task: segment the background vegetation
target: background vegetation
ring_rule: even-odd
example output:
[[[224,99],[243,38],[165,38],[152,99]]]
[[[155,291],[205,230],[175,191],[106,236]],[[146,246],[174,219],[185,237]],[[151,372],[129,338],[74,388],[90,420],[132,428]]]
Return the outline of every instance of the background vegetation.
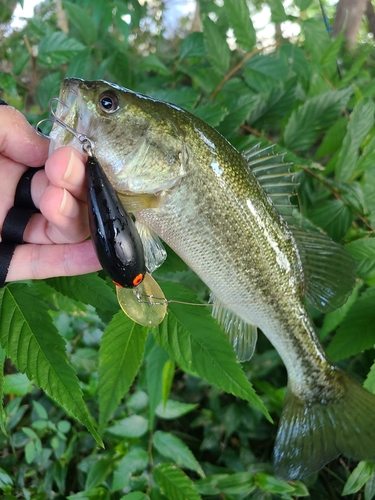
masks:
[[[286,373],[278,355],[262,335],[252,361],[238,365],[228,343],[205,308],[172,305],[165,323],[151,332],[130,322],[119,310],[112,284],[101,274],[11,284],[0,292],[0,359],[5,371],[0,386],[5,405],[1,414],[0,457],[0,492],[3,499],[120,499],[128,495],[128,500],[277,498],[288,499],[311,495],[312,499],[363,498],[370,500],[375,496],[375,464],[338,459],[302,482],[285,483],[273,477],[272,448],[285,389]],[[308,219],[345,246],[358,262],[358,284],[345,306],[327,316],[311,311],[328,354],[374,392],[375,296],[375,132],[374,125],[375,63],[371,22],[371,2],[367,3],[368,15],[348,44],[341,32],[332,40],[317,2],[310,0],[248,2],[244,0],[200,0],[189,17],[177,16],[187,1],[96,0],[46,1],[37,6],[35,15],[18,28],[11,23],[15,2],[7,0],[0,5],[0,97],[24,112],[32,124],[48,114],[48,99],[58,95],[60,82],[66,76],[94,79],[102,78],[181,106],[212,124],[241,151],[255,144],[276,144],[275,151],[286,151],[286,161],[293,161],[300,185],[296,202],[301,223]],[[154,274],[169,298],[203,302],[209,293],[199,279],[169,250],[168,261]],[[263,8],[270,8],[274,36],[265,40],[252,21]],[[335,7],[324,1],[328,28],[334,25]],[[97,447],[102,438],[106,448]],[[267,420],[267,410],[275,423]],[[99,421],[99,434],[93,420]]]

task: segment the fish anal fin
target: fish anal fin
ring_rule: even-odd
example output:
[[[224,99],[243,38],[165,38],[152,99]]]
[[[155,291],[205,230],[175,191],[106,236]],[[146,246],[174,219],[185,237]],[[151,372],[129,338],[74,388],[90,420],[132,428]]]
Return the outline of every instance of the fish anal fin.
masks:
[[[238,360],[241,362],[248,361],[253,355],[257,340],[257,328],[255,325],[248,323],[226,307],[211,295],[210,301],[213,302],[213,306],[212,315],[227,334],[229,341],[233,347]]]
[[[292,232],[298,248],[302,263],[304,273],[305,291],[306,296],[313,305],[319,310],[323,312],[331,311],[339,307],[345,303],[349,296],[354,286],[356,278],[356,264],[351,255],[347,252],[343,246],[335,242],[322,233],[309,231],[302,228],[291,227]]]
[[[146,266],[149,272],[151,273],[156,269],[161,266],[167,257],[167,253],[159,237],[146,225],[136,220],[135,225],[142,242],[144,253]]]
[[[274,453],[275,476],[285,480],[295,480],[308,476],[322,468],[326,464],[342,454],[347,457],[358,460],[375,460],[375,427],[373,423],[375,411],[375,396],[368,392],[344,374],[340,372],[340,381],[342,388],[341,395],[332,400],[323,400],[315,402],[301,400],[288,389],[276,439]]]

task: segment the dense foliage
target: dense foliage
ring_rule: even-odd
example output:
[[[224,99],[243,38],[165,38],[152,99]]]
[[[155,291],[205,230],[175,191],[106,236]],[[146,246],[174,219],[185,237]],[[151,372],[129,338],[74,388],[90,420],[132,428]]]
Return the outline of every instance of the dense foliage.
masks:
[[[375,464],[339,459],[303,482],[286,483],[272,476],[272,448],[286,384],[286,373],[279,356],[262,336],[252,361],[239,365],[230,346],[207,308],[170,304],[168,316],[159,328],[150,331],[131,322],[119,309],[112,283],[101,273],[92,275],[10,284],[0,292],[0,357],[5,373],[0,384],[5,406],[0,418],[0,490],[4,499],[119,499],[127,494],[128,500],[272,498],[289,499],[309,495],[316,499],[342,497],[372,499],[375,495]],[[251,19],[261,4],[249,8],[245,0],[200,0],[194,21],[197,31],[191,31],[191,21],[182,17],[174,28],[166,22],[168,1],[73,0],[41,3],[22,28],[10,28],[13,1],[0,5],[0,97],[24,112],[32,123],[47,115],[49,99],[58,95],[60,82],[65,76],[107,80],[181,106],[209,122],[241,151],[255,144],[272,145],[294,164],[300,184],[296,202],[301,225],[309,220],[346,247],[358,262],[358,284],[345,306],[325,316],[310,309],[330,357],[363,381],[370,391],[375,392],[374,329],[375,265],[375,196],[374,61],[372,40],[363,32],[357,50],[348,53],[342,36],[330,39],[320,12],[312,0],[297,0],[285,11],[281,0],[268,0],[276,30],[275,39],[261,41]],[[188,302],[206,302],[209,291],[175,254],[168,250],[168,260],[155,274],[167,297]],[[285,22],[295,22],[300,34],[290,39],[282,31]]]

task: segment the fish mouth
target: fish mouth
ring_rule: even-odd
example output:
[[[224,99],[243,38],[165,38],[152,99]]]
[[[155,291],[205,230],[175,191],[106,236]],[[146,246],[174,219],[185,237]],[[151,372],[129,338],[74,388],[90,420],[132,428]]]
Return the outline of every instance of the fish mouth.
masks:
[[[81,105],[80,93],[79,89],[80,79],[65,79],[61,85],[59,97],[55,99],[58,103],[55,112],[51,111],[56,120],[50,133],[50,142],[49,155],[58,148],[65,145],[70,145],[82,153],[82,144],[73,133],[69,131],[69,128],[78,134],[85,134],[88,127],[89,117],[88,112],[85,112],[86,107]]]

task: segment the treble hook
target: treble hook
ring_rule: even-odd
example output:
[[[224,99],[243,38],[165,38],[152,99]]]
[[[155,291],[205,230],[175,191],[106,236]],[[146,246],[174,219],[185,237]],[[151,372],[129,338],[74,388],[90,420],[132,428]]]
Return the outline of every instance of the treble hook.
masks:
[[[93,143],[86,134],[80,133],[72,128],[57,116],[52,106],[53,102],[56,101],[65,107],[68,107],[62,100],[57,97],[55,97],[50,100],[49,105],[49,109],[51,117],[46,118],[42,119],[37,123],[35,127],[36,131],[40,136],[50,139],[50,137],[42,133],[39,128],[40,124],[47,122],[52,122],[59,125],[66,130],[72,134],[79,142],[84,152],[90,156],[93,156]]]

